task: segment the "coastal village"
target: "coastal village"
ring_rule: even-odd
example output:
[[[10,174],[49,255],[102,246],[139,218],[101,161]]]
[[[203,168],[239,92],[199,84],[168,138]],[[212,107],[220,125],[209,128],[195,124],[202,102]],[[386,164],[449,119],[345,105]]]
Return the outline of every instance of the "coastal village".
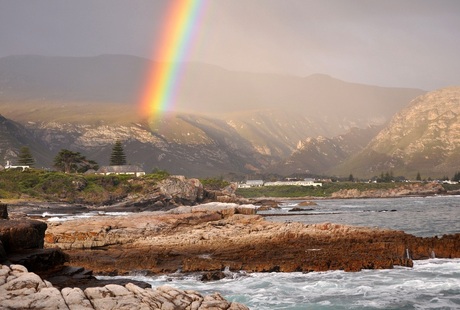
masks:
[[[238,183],[238,187],[241,188],[262,187],[260,186],[284,186],[288,185],[297,186],[322,186],[322,183],[318,182],[314,179],[310,178],[306,178],[302,180],[296,179],[288,179],[284,181],[279,181],[265,182],[262,180],[247,180],[246,182]]]

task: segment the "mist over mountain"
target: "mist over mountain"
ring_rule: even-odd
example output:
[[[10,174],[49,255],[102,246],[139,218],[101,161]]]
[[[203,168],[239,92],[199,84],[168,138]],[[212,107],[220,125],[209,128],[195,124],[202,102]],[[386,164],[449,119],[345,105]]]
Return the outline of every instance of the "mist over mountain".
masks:
[[[362,151],[382,128],[382,126],[370,126],[366,128],[353,128],[346,133],[332,138],[328,138],[320,136],[315,138],[310,137],[298,143],[296,150],[286,159],[269,168],[268,171],[281,175],[304,174],[313,174],[320,175],[342,163],[350,157]]]
[[[32,101],[45,103],[52,102],[86,102],[135,103],[142,87],[146,72],[146,60],[141,58],[123,55],[105,55],[94,57],[51,57],[22,55],[24,56],[11,56],[0,58],[0,98],[4,101],[13,101],[17,102]]]
[[[325,75],[318,74],[306,77],[287,76],[271,74],[261,74],[230,71],[217,66],[198,63],[184,63],[176,94],[174,112],[201,114],[243,122],[251,118],[251,112],[256,117],[265,117],[272,118],[274,113],[282,112],[287,117],[303,116],[310,124],[310,132],[304,132],[303,137],[319,134],[331,137],[340,134],[353,127],[365,127],[370,124],[382,124],[403,107],[414,97],[423,93],[422,89],[388,88],[344,82]],[[135,114],[136,106],[145,87],[148,70],[159,64],[143,58],[123,55],[104,55],[95,57],[69,57],[13,56],[0,58],[0,101],[5,102],[23,103],[28,102],[40,102],[44,107],[54,102],[64,104],[81,102],[96,104],[108,103],[113,104],[122,104],[131,109],[128,113]]]
[[[49,155],[49,149],[36,137],[34,132],[26,128],[21,124],[8,119],[0,115],[0,156],[1,160],[0,165],[4,165],[7,160],[15,162],[19,153],[19,149],[23,146],[28,146],[31,152],[33,152],[35,160],[38,162],[46,162]]]
[[[405,108],[395,115],[387,126],[375,136],[365,149],[330,171],[341,174],[346,172],[364,176],[371,176],[390,171],[395,175],[403,175],[414,178],[419,171],[423,177],[441,177],[445,176],[452,177],[455,172],[460,170],[460,87],[449,87],[424,94],[416,98]]]
[[[159,124],[152,124],[137,114],[137,103],[143,90],[148,71],[155,63],[143,58],[121,55],[103,55],[96,57],[65,57],[13,56],[0,58],[0,113],[5,117],[18,123],[31,132],[35,143],[48,151],[44,159],[37,159],[41,165],[50,165],[55,154],[62,148],[79,151],[102,164],[107,164],[112,145],[117,139],[122,140],[129,160],[144,167],[147,171],[158,168],[185,175],[204,176],[232,173],[247,173],[262,172],[298,152],[299,142],[322,136],[327,140],[346,133],[356,127],[365,130],[384,123],[424,91],[416,89],[382,87],[350,83],[320,74],[304,77],[230,71],[216,66],[198,63],[185,63],[177,91],[174,110],[164,115]],[[344,156],[352,152],[344,151],[339,161],[332,161],[316,168],[325,169],[342,161]],[[361,137],[358,146],[369,141]]]

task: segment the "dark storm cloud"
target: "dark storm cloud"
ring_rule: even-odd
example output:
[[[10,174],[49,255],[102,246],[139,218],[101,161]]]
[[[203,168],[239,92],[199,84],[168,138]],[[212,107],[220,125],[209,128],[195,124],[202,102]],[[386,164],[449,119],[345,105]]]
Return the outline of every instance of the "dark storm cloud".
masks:
[[[206,9],[200,22],[200,32],[194,39],[193,49],[187,60],[206,62],[219,65],[228,69],[293,74],[304,76],[314,73],[324,73],[349,81],[388,86],[402,86],[423,88],[428,90],[449,85],[460,85],[460,40],[457,33],[460,28],[460,0],[408,0],[402,1],[346,0],[220,0],[206,2]],[[162,27],[162,18],[169,1],[140,0],[72,1],[54,0],[42,1],[0,0],[0,56],[15,54],[27,54],[85,56],[104,54],[126,54],[150,57],[158,34],[166,31]]]

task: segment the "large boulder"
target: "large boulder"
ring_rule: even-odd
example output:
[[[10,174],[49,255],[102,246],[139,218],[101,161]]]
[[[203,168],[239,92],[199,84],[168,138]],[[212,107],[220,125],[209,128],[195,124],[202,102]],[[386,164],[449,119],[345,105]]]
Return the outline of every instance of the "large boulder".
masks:
[[[34,249],[43,248],[45,232],[47,228],[47,224],[41,221],[28,219],[10,220],[1,219],[0,222],[0,240],[3,244],[4,249],[8,252],[13,252],[28,249]]]
[[[43,249],[45,233],[47,226],[45,222],[23,218],[15,220],[0,219],[0,263],[14,263],[26,266],[29,270],[38,271],[47,270],[63,264],[68,260],[68,256],[60,249]]]
[[[203,201],[204,195],[204,189],[202,183],[197,179],[187,179],[183,176],[172,176],[160,182],[158,186],[159,186],[161,194],[165,196],[167,200],[168,199],[172,199],[177,203],[181,205],[193,205],[199,202]]]

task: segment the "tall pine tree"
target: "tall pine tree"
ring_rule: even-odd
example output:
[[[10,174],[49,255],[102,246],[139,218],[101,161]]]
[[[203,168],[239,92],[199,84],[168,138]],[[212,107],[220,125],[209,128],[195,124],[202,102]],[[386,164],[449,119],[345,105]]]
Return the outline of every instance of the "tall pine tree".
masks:
[[[460,172],[456,172],[453,178],[452,177],[452,181],[456,182],[460,182]]]
[[[35,161],[32,155],[30,149],[26,146],[24,146],[20,148],[18,156],[18,163],[19,165],[28,166],[33,166],[35,163]]]
[[[118,165],[126,165],[126,157],[124,153],[123,147],[121,141],[117,140],[115,143],[115,145],[113,146],[111,155],[110,160],[110,164],[111,166]]]

